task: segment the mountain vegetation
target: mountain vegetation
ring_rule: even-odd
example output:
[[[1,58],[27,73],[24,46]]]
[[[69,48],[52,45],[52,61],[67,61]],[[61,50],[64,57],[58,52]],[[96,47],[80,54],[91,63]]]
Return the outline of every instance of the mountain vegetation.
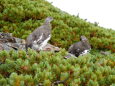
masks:
[[[55,85],[60,86],[114,86],[115,84],[115,31],[111,29],[107,29],[99,26],[95,22],[94,24],[86,21],[87,20],[82,19],[78,16],[68,14],[55,7],[48,2],[44,0],[0,0],[0,32],[8,32],[13,34],[13,36],[18,37],[24,39],[26,39],[29,34],[35,29],[41,25],[42,25],[45,18],[51,15],[54,19],[52,23],[52,37],[50,41],[50,43],[61,48],[62,48],[60,52],[56,53],[50,52],[42,52],[44,51],[38,52],[40,53],[30,49],[27,54],[26,51],[21,50],[19,51],[1,51],[0,54],[0,86],[42,86],[40,85],[47,86]],[[91,53],[84,56],[80,56],[77,58],[64,59],[64,57],[67,53],[67,50],[70,45],[74,43],[79,41],[81,35],[85,35],[89,40],[90,43],[92,47]],[[104,55],[100,54],[100,51],[108,51],[112,53],[108,55]]]

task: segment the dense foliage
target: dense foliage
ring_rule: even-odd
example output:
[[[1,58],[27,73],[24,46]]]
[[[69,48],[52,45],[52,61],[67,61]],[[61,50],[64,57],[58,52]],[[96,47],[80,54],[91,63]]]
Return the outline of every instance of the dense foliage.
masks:
[[[73,16],[66,13],[51,5],[51,4],[44,0],[0,0],[0,31],[13,33],[13,35],[17,37],[23,38],[25,39],[34,29],[42,24],[44,20],[47,16],[51,16],[55,19],[52,23],[52,37],[50,41],[53,45],[67,49],[71,44],[76,42],[79,41],[79,36],[84,35],[88,38],[93,49],[90,54],[84,56],[80,56],[79,58],[64,59],[63,57],[66,55],[66,51],[62,49],[61,51],[57,53],[47,52],[42,52],[38,53],[32,50],[29,50],[27,54],[25,51],[8,51],[10,52],[2,51],[0,53],[0,86],[36,86],[41,84],[45,86],[51,86],[51,84],[62,82],[57,86],[111,86],[109,85],[114,86],[115,84],[115,35],[115,31],[101,27],[99,27],[96,23],[94,24],[88,22],[78,17],[80,16]],[[108,55],[102,55],[98,52],[101,50],[109,50],[113,52],[112,54]]]
[[[57,81],[62,81],[64,82],[58,85],[59,86],[101,86],[114,86],[115,84],[115,54],[106,56],[100,55],[102,54],[97,54],[93,52],[90,54],[77,58],[65,59],[63,58],[66,54],[65,50],[61,50],[61,51],[57,53],[47,52],[42,52],[38,53],[32,50],[28,50],[28,56],[25,51],[17,51],[19,52],[13,51],[8,52],[4,51],[0,52],[0,60],[4,61],[4,63],[0,65],[0,86],[8,86],[6,85],[15,86],[36,86],[40,84],[44,85],[45,86],[52,86],[50,85]]]
[[[13,33],[13,35],[17,37],[23,38],[25,39],[34,29],[42,24],[44,19],[48,16],[50,16],[54,17],[54,21],[52,23],[53,28],[52,33],[52,38],[51,43],[55,45],[66,49],[73,43],[79,41],[79,37],[80,35],[84,35],[89,38],[91,45],[92,43],[93,48],[100,49],[107,49],[112,51],[115,52],[115,31],[114,31],[110,29],[105,29],[101,27],[97,26],[97,24],[92,24],[84,20],[79,18],[79,16],[72,16],[56,8],[46,1],[44,0],[0,0],[0,31]]]

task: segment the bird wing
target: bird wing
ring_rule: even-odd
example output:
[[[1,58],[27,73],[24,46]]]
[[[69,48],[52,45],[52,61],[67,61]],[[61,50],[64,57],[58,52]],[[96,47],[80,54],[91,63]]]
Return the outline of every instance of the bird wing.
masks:
[[[45,47],[46,46],[48,41],[50,40],[51,36],[50,34],[47,38],[44,38],[46,39],[42,41],[40,45],[39,49],[42,50],[44,46]]]
[[[39,37],[36,41],[36,43],[40,42],[43,38],[43,32],[40,37],[39,35]]]

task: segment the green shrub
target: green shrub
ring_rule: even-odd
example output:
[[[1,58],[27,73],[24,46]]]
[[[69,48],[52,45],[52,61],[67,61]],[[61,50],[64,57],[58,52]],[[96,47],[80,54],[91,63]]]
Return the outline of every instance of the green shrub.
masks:
[[[56,46],[67,49],[71,44],[76,42],[80,40],[79,38],[81,35],[85,35],[89,40],[92,47],[93,48],[90,54],[83,56],[78,57],[80,58],[63,59],[66,54],[66,50],[62,49],[60,52],[56,53],[48,52],[44,52],[42,51],[38,53],[30,49],[27,54],[25,51],[1,51],[0,54],[0,62],[3,64],[0,64],[0,86],[35,86],[39,85],[50,86],[55,83],[58,82],[63,82],[58,84],[58,86],[114,86],[115,84],[115,54],[113,53],[109,55],[103,55],[99,54],[100,50],[109,50],[113,52],[115,52],[115,31],[110,29],[106,29],[102,27],[99,27],[96,23],[94,24],[88,22],[78,17],[80,16],[74,16],[67,14],[69,13],[64,12],[53,6],[51,4],[44,0],[0,0],[0,31],[13,33],[13,36],[18,37],[25,39],[33,30],[41,25],[46,17],[50,16],[54,17],[54,21],[52,23],[52,37],[50,41],[50,43]]]
[[[110,29],[106,29],[102,27],[100,27],[94,23],[94,24],[87,22],[84,20],[79,18],[79,16],[72,16],[65,12],[64,12],[53,6],[51,4],[44,0],[0,0],[0,31],[13,33],[14,36],[19,37],[25,39],[33,30],[41,25],[46,17],[49,16],[50,16],[54,17],[54,21],[52,23],[53,30],[52,31],[52,37],[50,43],[51,43],[57,46],[67,49],[71,44],[76,42],[79,41],[79,37],[82,35],[84,35],[89,39],[91,44],[93,48],[100,49],[105,49],[110,50],[113,52],[115,52],[115,31],[114,31]]]
[[[25,54],[25,51],[17,51],[19,52],[13,51],[8,52],[2,51],[0,53],[0,59],[3,57],[7,56],[5,59],[4,63],[0,65],[0,85],[2,86],[6,85],[15,86],[35,86],[39,84],[41,84],[45,86],[52,86],[50,85],[57,81],[64,81],[61,86],[66,86],[64,85],[71,86],[76,86],[74,85],[83,86],[109,86],[115,83],[115,54],[113,54],[105,56],[100,54],[92,53],[84,56],[80,56],[79,58],[64,59],[65,54],[66,56],[66,52],[65,50],[61,50],[61,51],[57,53],[50,52],[46,52],[40,51],[42,52],[38,53],[32,50],[30,50],[29,49],[28,54],[29,55]]]

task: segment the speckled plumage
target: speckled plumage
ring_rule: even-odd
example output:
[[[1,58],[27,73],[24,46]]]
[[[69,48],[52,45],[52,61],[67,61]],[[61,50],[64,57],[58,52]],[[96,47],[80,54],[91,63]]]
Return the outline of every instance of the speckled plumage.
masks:
[[[39,47],[42,46],[42,47],[46,45],[47,43],[50,39],[49,37],[51,37],[51,27],[52,29],[50,22],[54,19],[51,17],[47,17],[45,20],[44,24],[36,29],[27,37],[26,42],[26,48],[30,47],[31,48],[35,48],[33,49],[37,48],[38,50],[38,48],[43,49]],[[45,44],[45,45],[42,45],[45,40],[47,40]]]
[[[81,36],[81,41],[78,42],[73,44],[69,47],[68,52],[78,57],[79,55],[83,55],[90,51],[91,47],[89,43],[87,38],[85,36]]]

